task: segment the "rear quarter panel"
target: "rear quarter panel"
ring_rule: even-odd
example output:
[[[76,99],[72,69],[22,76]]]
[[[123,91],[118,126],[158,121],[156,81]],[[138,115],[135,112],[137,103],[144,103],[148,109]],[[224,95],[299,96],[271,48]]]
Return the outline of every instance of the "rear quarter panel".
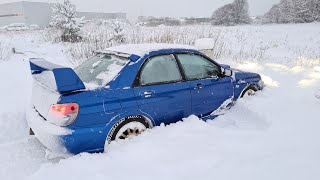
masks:
[[[104,89],[99,89],[92,91],[85,91],[77,93],[66,95],[61,96],[60,103],[79,103],[80,111],[78,116],[74,123],[69,127],[72,128],[88,127],[101,126],[107,124],[112,116],[112,114],[119,113],[121,110],[121,105],[119,99],[115,95],[114,91],[103,88]],[[109,104],[106,106],[104,105]]]

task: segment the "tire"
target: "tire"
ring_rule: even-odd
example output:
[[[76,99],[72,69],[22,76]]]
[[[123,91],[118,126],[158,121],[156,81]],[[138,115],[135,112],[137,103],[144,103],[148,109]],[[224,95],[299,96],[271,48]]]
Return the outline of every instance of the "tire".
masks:
[[[117,122],[110,130],[107,137],[105,144],[105,148],[113,141],[121,139],[125,139],[129,138],[133,136],[136,136],[140,134],[147,129],[151,128],[151,127],[150,123],[143,117],[141,116],[129,116]]]
[[[241,96],[241,98],[249,96],[254,96],[255,94],[258,90],[254,85],[250,85],[250,86],[246,88],[243,92]]]

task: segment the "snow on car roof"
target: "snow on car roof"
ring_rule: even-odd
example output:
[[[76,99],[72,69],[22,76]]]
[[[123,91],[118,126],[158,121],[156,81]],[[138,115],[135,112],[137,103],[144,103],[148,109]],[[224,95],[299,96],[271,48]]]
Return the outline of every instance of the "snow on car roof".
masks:
[[[153,43],[155,44],[134,44],[122,45],[108,48],[107,51],[111,51],[120,53],[131,54],[129,55],[133,54],[137,55],[141,57],[150,52],[159,50],[168,49],[197,49],[193,46],[176,44],[175,44]]]

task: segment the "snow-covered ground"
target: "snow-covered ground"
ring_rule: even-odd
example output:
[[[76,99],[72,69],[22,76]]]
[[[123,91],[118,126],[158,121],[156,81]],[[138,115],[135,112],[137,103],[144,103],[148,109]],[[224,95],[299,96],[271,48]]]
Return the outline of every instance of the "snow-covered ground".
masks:
[[[204,122],[193,116],[175,124],[167,126],[156,127],[137,137],[129,140],[113,143],[107,153],[97,154],[82,154],[58,161],[45,160],[45,149],[35,138],[29,137],[25,121],[25,110],[29,103],[32,82],[28,65],[28,57],[43,57],[58,64],[71,65],[66,59],[71,58],[66,45],[43,42],[37,33],[0,34],[0,42],[7,47],[15,47],[16,51],[24,54],[13,54],[7,51],[0,62],[0,166],[0,180],[17,179],[124,179],[170,179],[174,180],[215,179],[233,180],[231,179],[258,180],[282,179],[299,180],[303,179],[314,180],[320,179],[320,144],[317,139],[320,135],[320,110],[320,100],[314,97],[315,90],[320,84],[320,24],[299,24],[291,25],[244,26],[225,28],[240,34],[249,34],[249,36],[241,35],[240,39],[247,37],[240,46],[236,36],[230,36],[226,41],[230,54],[235,55],[241,52],[248,52],[255,47],[265,47],[263,58],[257,62],[236,61],[223,56],[217,61],[227,63],[241,69],[260,73],[267,85],[266,89],[255,96],[240,100],[230,111],[212,121]]]

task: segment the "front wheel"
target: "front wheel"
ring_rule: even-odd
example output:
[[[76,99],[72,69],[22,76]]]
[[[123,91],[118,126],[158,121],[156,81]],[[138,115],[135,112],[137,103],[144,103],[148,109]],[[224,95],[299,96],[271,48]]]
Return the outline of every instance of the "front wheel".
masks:
[[[254,96],[258,90],[255,86],[251,85],[252,86],[247,87],[243,92],[241,96],[241,98],[250,96]]]
[[[107,148],[107,147],[112,141],[116,141],[120,139],[128,139],[139,135],[145,131],[146,129],[151,128],[151,125],[150,124],[144,117],[140,116],[132,116],[122,119],[113,126],[110,130],[105,143],[105,152]]]

